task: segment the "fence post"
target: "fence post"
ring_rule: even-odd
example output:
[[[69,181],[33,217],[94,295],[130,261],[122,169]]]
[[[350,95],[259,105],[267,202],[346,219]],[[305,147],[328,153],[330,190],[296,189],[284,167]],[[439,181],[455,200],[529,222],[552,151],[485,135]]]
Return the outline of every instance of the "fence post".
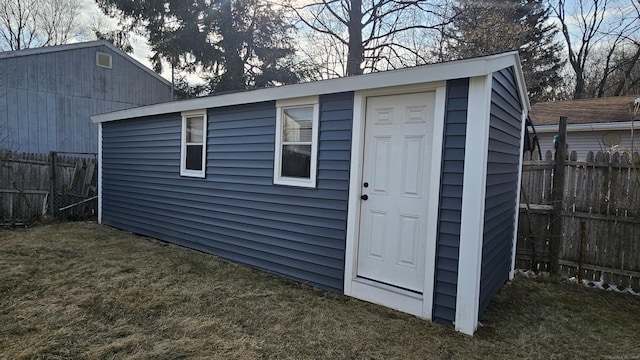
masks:
[[[553,217],[551,225],[550,248],[550,274],[559,275],[560,271],[559,261],[561,245],[563,241],[563,215],[562,217],[564,195],[565,175],[566,143],[566,137],[567,117],[560,117],[558,136],[555,142],[555,150],[552,201],[554,206]]]
[[[50,177],[51,187],[49,199],[49,207],[51,216],[54,217],[56,216],[56,211],[54,207],[56,203],[55,199],[54,199],[56,191],[56,181],[57,159],[57,154],[55,151],[51,151],[50,154],[51,170]]]

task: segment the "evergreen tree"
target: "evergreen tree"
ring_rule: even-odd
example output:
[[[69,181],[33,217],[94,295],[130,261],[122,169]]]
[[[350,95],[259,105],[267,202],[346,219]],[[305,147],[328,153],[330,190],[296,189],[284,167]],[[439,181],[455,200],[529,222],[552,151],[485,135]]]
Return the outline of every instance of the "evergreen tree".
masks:
[[[121,0],[96,0],[104,12],[121,19],[121,23],[130,25],[131,30],[141,27],[148,38],[153,54],[151,58],[156,71],[161,71],[162,60],[167,60],[175,69],[203,73],[210,92],[230,91],[298,82],[302,73],[301,65],[293,62],[294,49],[291,45],[290,36],[293,27],[286,23],[282,11],[266,0],[143,0],[139,1]]]
[[[458,0],[456,7],[459,16],[455,18],[448,34],[451,43],[449,47],[450,56],[454,58],[465,58],[485,55],[512,50],[519,50],[526,83],[531,101],[536,102],[556,99],[560,94],[563,82],[560,72],[565,65],[561,57],[562,46],[555,40],[558,30],[549,21],[550,8],[546,7],[543,0]]]

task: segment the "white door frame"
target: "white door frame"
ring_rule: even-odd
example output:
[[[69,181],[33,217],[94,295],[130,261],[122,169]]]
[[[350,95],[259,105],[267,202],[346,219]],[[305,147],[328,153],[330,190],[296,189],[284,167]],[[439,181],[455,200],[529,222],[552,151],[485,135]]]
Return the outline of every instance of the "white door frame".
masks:
[[[439,203],[441,164],[445,111],[446,89],[446,82],[438,82],[417,85],[387,88],[355,92],[354,99],[350,176],[345,258],[344,294],[409,313],[416,316],[430,320],[432,315],[438,208]],[[427,233],[425,277],[424,293],[420,294],[357,277],[357,264],[360,215],[362,173],[363,169],[365,130],[366,98],[374,96],[394,95],[417,92],[435,92],[433,135],[431,151],[431,172],[429,176],[429,202],[427,216]]]

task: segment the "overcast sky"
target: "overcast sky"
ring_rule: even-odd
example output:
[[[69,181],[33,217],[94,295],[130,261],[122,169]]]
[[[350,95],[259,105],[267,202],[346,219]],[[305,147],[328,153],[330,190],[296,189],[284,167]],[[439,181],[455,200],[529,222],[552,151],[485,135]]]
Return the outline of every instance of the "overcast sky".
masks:
[[[108,25],[115,28],[117,21],[109,18],[102,14],[94,0],[80,0],[81,4],[81,22],[90,26],[96,23],[94,19],[98,16],[102,17],[103,21]],[[130,55],[142,63],[146,66],[151,67],[151,64],[148,58],[150,54],[150,49],[146,42],[146,39],[136,35],[131,39],[134,52]],[[574,0],[567,0],[567,12],[570,13],[574,10],[575,2]],[[164,71],[161,75],[169,81],[171,77],[170,70],[166,66]],[[199,78],[195,75],[188,75],[190,82],[198,82]],[[612,2],[618,6],[622,4],[629,6],[625,1],[613,0]]]
[[[89,25],[95,24],[95,17],[99,16],[102,17],[106,24],[115,27],[117,23],[117,20],[111,19],[104,15],[102,13],[96,4],[94,0],[80,0],[81,6],[81,23]],[[146,42],[146,39],[136,35],[131,39],[134,50],[131,56],[146,66],[151,68],[151,64],[148,58],[150,53],[150,49]],[[171,77],[170,71],[165,70],[161,75],[170,81]]]

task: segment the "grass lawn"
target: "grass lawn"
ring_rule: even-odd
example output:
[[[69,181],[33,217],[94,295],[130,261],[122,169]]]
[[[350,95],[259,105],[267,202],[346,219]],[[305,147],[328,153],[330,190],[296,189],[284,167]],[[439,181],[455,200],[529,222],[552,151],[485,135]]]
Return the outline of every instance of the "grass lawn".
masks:
[[[250,359],[260,358],[325,359],[465,359],[476,358],[509,359],[523,358],[536,359],[640,359],[640,297],[590,289],[557,281],[518,278],[506,286],[490,306],[482,320],[483,325],[473,338],[447,328],[389,309],[288,281],[205,254],[91,223],[65,223],[38,226],[25,230],[0,230],[0,359],[43,359],[76,358],[99,359],[168,359],[191,358]]]

